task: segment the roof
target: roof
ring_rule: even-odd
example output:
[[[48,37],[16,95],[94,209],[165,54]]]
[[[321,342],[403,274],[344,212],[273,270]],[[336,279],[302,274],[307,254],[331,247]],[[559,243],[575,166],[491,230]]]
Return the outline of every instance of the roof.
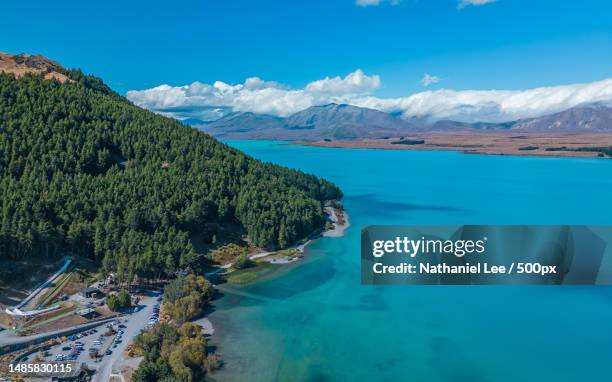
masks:
[[[90,314],[96,312],[95,309],[91,308],[86,308],[88,309],[83,309],[78,311],[77,313],[82,316]]]
[[[101,291],[97,288],[93,287],[88,287],[80,290],[80,292],[85,293],[89,292],[92,293],[97,293]]]

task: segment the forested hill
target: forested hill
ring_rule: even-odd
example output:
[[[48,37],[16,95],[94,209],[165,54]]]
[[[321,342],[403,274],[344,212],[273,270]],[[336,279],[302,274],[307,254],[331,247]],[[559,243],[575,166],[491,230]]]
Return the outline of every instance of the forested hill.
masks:
[[[62,82],[39,75],[26,74],[18,78],[11,74],[0,74],[0,224],[0,259],[21,259],[34,256],[51,256],[65,251],[98,259],[107,270],[116,269],[127,279],[135,275],[147,277],[168,275],[195,264],[198,258],[191,239],[197,234],[211,241],[218,226],[231,222],[240,222],[254,243],[261,246],[284,246],[307,235],[324,223],[322,201],[341,197],[339,189],[328,182],[306,174],[255,160],[177,121],[143,110],[112,91],[99,80],[76,71],[64,71],[70,80]]]

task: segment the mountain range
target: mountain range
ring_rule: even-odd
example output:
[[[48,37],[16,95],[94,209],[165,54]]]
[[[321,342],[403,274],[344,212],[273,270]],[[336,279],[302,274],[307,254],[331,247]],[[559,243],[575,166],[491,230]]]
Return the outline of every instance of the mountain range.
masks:
[[[451,120],[430,121],[427,117],[405,119],[400,115],[350,105],[333,103],[325,105],[311,107],[284,118],[270,115],[247,112],[232,112],[211,122],[207,122],[194,118],[182,121],[211,135],[224,139],[262,139],[315,141],[327,139],[336,140],[371,139],[406,136],[431,132],[448,133],[456,132],[469,133],[483,133],[501,131],[511,131],[542,134],[551,133],[565,134],[586,133],[612,133],[612,108],[602,104],[585,104],[552,114],[543,116],[499,123],[488,123],[484,122],[470,123]],[[46,78],[54,78],[61,82],[70,81],[65,69],[58,63],[43,56],[26,54],[14,55],[0,52],[0,72],[12,73],[18,77],[28,74],[42,75]],[[212,115],[223,112],[216,109],[208,113]]]
[[[311,107],[285,118],[248,112],[233,112],[213,122],[196,124],[197,128],[214,136],[225,139],[321,140],[325,139],[340,140],[365,139],[375,139],[433,132],[447,133],[454,132],[467,132],[482,133],[500,131],[512,131],[543,134],[550,133],[570,134],[575,133],[612,133],[612,108],[599,104],[588,104],[575,107],[553,114],[539,117],[499,123],[487,123],[483,122],[469,123],[450,120],[429,121],[425,118],[415,118],[405,119],[400,116],[376,110],[349,105],[332,103],[327,105]]]
[[[384,136],[394,136],[406,134],[419,128],[414,124],[410,122],[380,111],[348,105],[330,104],[322,106],[314,106],[284,118],[247,112],[232,113],[216,121],[197,126],[202,130],[212,135],[229,139],[266,139],[299,140],[342,139],[377,138]]]

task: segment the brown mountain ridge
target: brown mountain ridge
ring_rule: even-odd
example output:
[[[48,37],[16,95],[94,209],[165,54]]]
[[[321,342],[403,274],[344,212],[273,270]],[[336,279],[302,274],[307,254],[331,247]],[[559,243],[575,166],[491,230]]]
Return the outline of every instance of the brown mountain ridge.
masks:
[[[65,70],[61,65],[54,61],[40,55],[20,54],[10,54],[0,52],[0,72],[14,74],[17,78],[27,74],[44,75],[45,79],[50,79],[54,78],[62,82],[66,82],[69,78],[64,74]]]

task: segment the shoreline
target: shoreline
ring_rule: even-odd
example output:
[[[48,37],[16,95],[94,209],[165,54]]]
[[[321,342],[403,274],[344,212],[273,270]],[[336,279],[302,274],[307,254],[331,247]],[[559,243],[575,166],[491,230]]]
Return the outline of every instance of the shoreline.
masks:
[[[332,148],[371,149],[419,151],[453,151],[466,154],[499,155],[533,157],[546,157],[561,158],[565,157],[582,158],[599,158],[604,159],[612,157],[612,134],[602,133],[580,134],[527,134],[519,132],[500,132],[483,134],[467,133],[426,133],[403,137],[392,137],[381,139],[299,141],[287,141],[289,145]]]
[[[298,261],[303,255],[307,246],[315,240],[321,237],[332,237],[334,238],[343,237],[350,224],[349,216],[346,210],[342,209],[342,219],[338,218],[337,208],[330,206],[324,208],[330,221],[333,225],[332,229],[313,234],[304,243],[297,243],[290,247],[286,248],[280,251],[294,249],[298,251],[299,255],[294,257],[284,256],[279,259],[271,258],[267,260],[265,258],[269,256],[274,256],[277,251],[266,251],[253,254],[249,256],[250,261],[260,259],[265,262],[271,264],[280,265],[289,264]],[[192,321],[202,327],[202,333],[207,336],[213,336],[215,332],[214,326],[207,313],[202,318]],[[214,271],[206,273],[204,276],[206,276],[222,272],[227,272],[231,267],[233,263],[229,263],[222,266]]]
[[[211,336],[213,335],[215,331],[214,327],[212,323],[208,317],[208,314],[206,314],[202,317],[196,320],[192,321],[192,322],[201,326],[202,328],[202,332],[204,335]]]
[[[339,218],[336,212],[336,208],[329,206],[325,207],[326,212],[327,211],[334,228],[330,230],[323,232],[322,236],[327,237],[343,237],[347,228],[350,227],[350,222],[349,217],[345,210],[341,210],[343,215]],[[338,221],[342,218],[343,222]]]
[[[324,230],[321,232],[313,233],[304,243],[297,243],[289,247],[275,251],[268,251],[260,252],[250,255],[248,259],[252,260],[261,259],[261,260],[271,264],[288,264],[298,261],[303,255],[307,246],[319,237],[343,237],[347,228],[350,226],[348,215],[344,209],[340,209],[330,206],[326,206],[324,209],[333,227],[332,229]],[[273,258],[272,256],[278,255],[278,252],[286,251],[289,250],[297,250],[297,256],[283,256],[279,258]],[[342,211],[341,217],[339,217],[337,211]],[[270,259],[266,259],[266,257],[270,257]]]

